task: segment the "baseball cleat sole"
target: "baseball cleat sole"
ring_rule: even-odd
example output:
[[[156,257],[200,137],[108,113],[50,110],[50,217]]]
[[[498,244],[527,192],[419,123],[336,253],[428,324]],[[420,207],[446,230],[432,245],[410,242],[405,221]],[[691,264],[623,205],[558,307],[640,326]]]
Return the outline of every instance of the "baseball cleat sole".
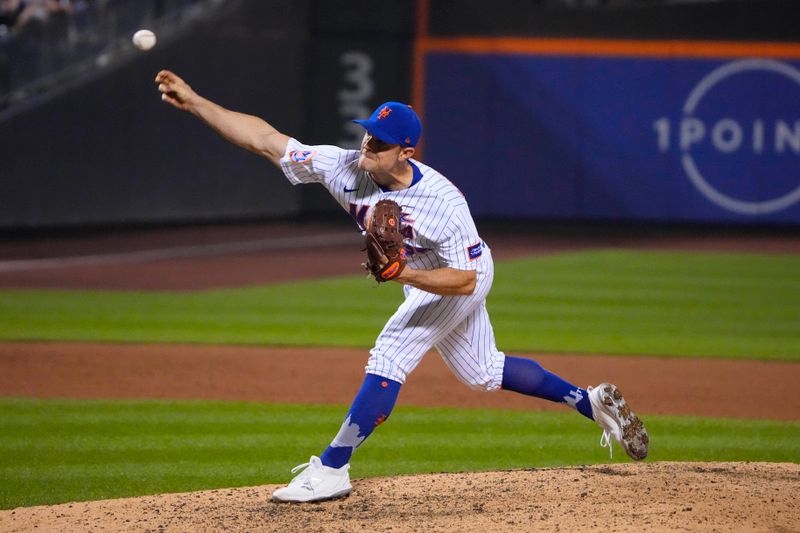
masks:
[[[603,383],[590,391],[590,402],[592,406],[595,420],[604,430],[618,441],[628,455],[634,460],[639,461],[644,459],[648,455],[649,447],[649,436],[642,422],[629,407],[622,394],[616,386],[608,383]]]

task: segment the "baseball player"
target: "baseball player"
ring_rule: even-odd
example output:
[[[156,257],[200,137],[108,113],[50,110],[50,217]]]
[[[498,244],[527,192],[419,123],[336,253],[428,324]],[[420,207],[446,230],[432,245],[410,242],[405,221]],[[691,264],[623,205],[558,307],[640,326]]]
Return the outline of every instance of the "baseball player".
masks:
[[[506,355],[497,349],[486,305],[494,274],[491,248],[480,238],[465,198],[455,185],[434,169],[413,158],[423,127],[412,107],[395,101],[380,105],[368,119],[355,121],[366,129],[360,150],[348,150],[329,145],[309,146],[282,133],[260,118],[226,109],[198,95],[176,74],[163,70],[155,78],[162,99],[177,108],[192,113],[231,142],[264,157],[280,168],[292,184],[318,183],[324,187],[364,230],[370,208],[382,200],[393,200],[402,207],[401,226],[407,264],[393,280],[403,285],[405,300],[387,322],[370,352],[365,379],[340,429],[324,452],[292,470],[297,476],[285,487],[273,492],[275,502],[311,502],[341,497],[350,493],[349,462],[354,451],[390,415],[402,385],[430,348],[435,348],[460,381],[473,388],[486,391],[504,389],[565,404],[598,423],[603,430],[600,444],[611,449],[611,437],[618,441],[629,456],[638,461],[647,456],[649,439],[641,420],[630,410],[619,390],[608,382],[584,390],[545,370],[534,360]]]

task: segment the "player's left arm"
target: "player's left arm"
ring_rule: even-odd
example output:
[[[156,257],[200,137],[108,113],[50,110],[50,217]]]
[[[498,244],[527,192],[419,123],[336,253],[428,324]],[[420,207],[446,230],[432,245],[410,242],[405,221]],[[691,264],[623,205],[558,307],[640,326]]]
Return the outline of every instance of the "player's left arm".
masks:
[[[438,295],[472,295],[477,285],[477,262],[482,253],[482,242],[479,237],[465,200],[461,199],[451,206],[450,219],[445,225],[446,231],[440,236],[437,252],[445,266],[429,270],[414,269],[407,266],[395,281],[401,282]]]
[[[476,270],[463,270],[447,267],[429,270],[414,269],[407,266],[394,281],[413,286],[424,291],[440,295],[471,295],[475,290],[477,279]]]

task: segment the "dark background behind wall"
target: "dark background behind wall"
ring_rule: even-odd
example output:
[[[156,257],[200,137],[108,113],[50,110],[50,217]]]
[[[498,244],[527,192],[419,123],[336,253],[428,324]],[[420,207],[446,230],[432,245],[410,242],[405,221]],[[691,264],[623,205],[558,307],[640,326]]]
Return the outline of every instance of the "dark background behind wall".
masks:
[[[231,0],[219,19],[199,23],[177,38],[71,86],[62,87],[42,100],[0,121],[0,229],[13,229],[248,220],[341,212],[321,187],[291,187],[267,161],[228,144],[192,117],[160,103],[151,79],[161,67],[176,70],[201,94],[229,108],[265,117],[281,130],[308,143],[328,143],[353,146],[360,132],[348,121],[366,114],[383,100],[411,100],[415,2],[409,0],[379,4],[362,0]],[[609,6],[574,10],[544,2],[501,0],[489,3],[473,0],[432,0],[429,25],[434,36],[485,35],[798,41],[799,2],[780,0],[726,1],[696,4]]]
[[[574,9],[557,2],[522,0],[505,0],[488,3],[483,0],[432,0],[430,14],[430,34],[438,36],[479,35],[627,38],[648,39],[671,39],[795,41],[800,39],[797,22],[800,17],[800,3],[795,0],[723,0],[699,2],[657,2],[645,0],[628,2],[607,2],[581,9]]]
[[[293,187],[264,159],[229,144],[195,118],[161,103],[152,80],[160,68],[169,68],[183,77],[198,93],[229,108],[263,117],[283,132],[309,143],[341,143],[353,137],[353,132],[345,129],[351,118],[361,118],[384,98],[408,100],[410,83],[410,47],[413,17],[412,2],[394,3],[383,10],[392,16],[374,18],[368,2],[249,0],[232,2],[221,18],[199,24],[175,40],[159,44],[154,50],[48,96],[45,100],[5,119],[0,125],[0,200],[0,228],[16,228],[205,222],[295,216],[302,212],[329,212],[339,209],[319,187]],[[353,71],[366,65],[369,90],[365,92],[353,78]]]

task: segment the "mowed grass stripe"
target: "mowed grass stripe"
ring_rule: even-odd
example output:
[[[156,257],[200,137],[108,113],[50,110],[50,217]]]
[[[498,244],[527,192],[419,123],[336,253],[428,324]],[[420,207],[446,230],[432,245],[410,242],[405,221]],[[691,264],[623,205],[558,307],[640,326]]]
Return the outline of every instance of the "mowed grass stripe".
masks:
[[[282,483],[290,479],[290,468],[321,452],[338,429],[346,406],[311,406],[210,402],[46,400],[0,399],[0,508],[203,489]],[[352,474],[356,478],[430,472],[473,471],[602,463],[609,462],[607,451],[598,446],[600,431],[594,423],[565,408],[563,413],[415,408],[398,406],[387,424],[381,426],[354,456]],[[762,421],[644,416],[652,438],[651,460],[768,461],[800,462],[800,423]],[[615,462],[628,462],[618,445],[615,449]]]
[[[532,280],[521,288],[498,283],[494,295],[505,302],[500,308],[491,307],[498,337],[514,335],[512,349],[535,343],[540,350],[621,353],[707,355],[798,359],[800,349],[800,258],[793,256],[763,256],[744,254],[688,254],[605,251],[591,253],[590,261],[584,254],[571,254],[545,258],[546,268],[531,268],[530,260],[510,262],[504,265],[506,275],[513,279],[529,274]]]
[[[534,352],[538,351],[754,358],[800,360],[800,257],[779,255],[674,253],[609,250],[537,257],[499,263],[489,307],[499,347],[506,352]],[[48,340],[215,343],[369,347],[403,296],[396,283],[379,286],[358,276],[297,283],[192,293],[152,293],[68,291],[0,291],[0,340]]]

